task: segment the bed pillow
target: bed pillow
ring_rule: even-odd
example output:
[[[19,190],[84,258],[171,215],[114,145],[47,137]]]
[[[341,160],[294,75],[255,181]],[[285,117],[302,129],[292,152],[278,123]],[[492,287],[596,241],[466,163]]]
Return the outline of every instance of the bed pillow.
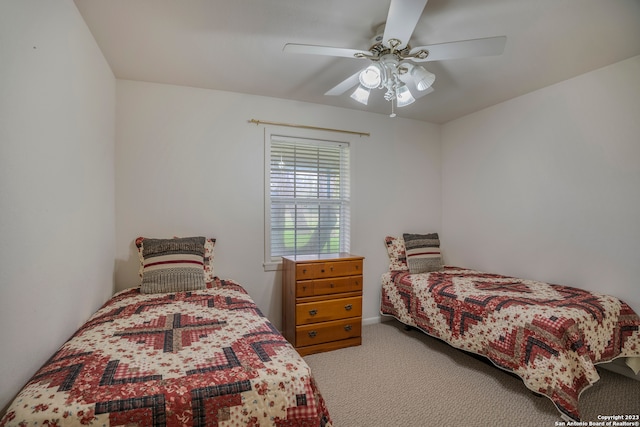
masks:
[[[142,281],[140,291],[147,294],[152,293],[177,292],[201,289],[206,288],[204,263],[205,255],[205,237],[188,237],[186,238],[162,239],[140,238],[136,239],[136,245],[138,246],[142,264]]]
[[[216,240],[215,238],[206,238],[204,248],[205,248],[204,257],[204,274],[206,283],[210,283],[214,281],[215,274],[214,267],[214,252]],[[144,260],[142,256],[142,242],[144,239],[144,237],[138,237],[135,242],[137,249],[138,255],[140,262],[139,273],[140,279],[143,276]]]
[[[215,238],[206,238],[204,246],[205,251],[204,254],[204,270],[205,282],[209,283],[213,281],[215,276],[214,271],[214,251],[216,240]]]
[[[406,253],[408,269],[412,274],[425,272],[438,271],[443,269],[443,264],[441,255],[439,238],[437,233],[425,234],[414,234],[404,233],[403,237]]]
[[[399,237],[385,236],[385,243],[389,259],[389,271],[404,271],[408,270],[405,246],[403,238],[397,238]]]

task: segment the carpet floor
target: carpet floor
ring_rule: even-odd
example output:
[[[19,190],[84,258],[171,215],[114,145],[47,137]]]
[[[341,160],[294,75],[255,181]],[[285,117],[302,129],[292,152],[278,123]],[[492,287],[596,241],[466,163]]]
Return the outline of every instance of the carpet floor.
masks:
[[[470,355],[416,330],[406,331],[396,320],[363,327],[363,345],[306,356],[336,427],[509,426],[528,426],[543,427],[560,426],[563,421],[550,399],[532,394],[520,379]],[[598,415],[634,415],[640,413],[640,382],[598,367],[601,380],[580,395],[580,409],[583,423],[599,422]]]

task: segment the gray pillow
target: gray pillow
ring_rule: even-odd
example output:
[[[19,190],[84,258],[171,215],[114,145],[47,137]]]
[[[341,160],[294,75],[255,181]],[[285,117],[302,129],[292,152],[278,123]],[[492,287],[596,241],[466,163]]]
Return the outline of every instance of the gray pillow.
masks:
[[[438,271],[443,269],[443,264],[441,255],[439,238],[437,233],[423,234],[413,234],[405,233],[403,235],[406,251],[407,263],[409,270],[412,274],[425,272]]]
[[[141,256],[143,265],[142,276],[141,293],[158,293],[188,291],[206,288],[204,268],[205,237],[188,237],[186,238],[162,239],[154,239],[146,238],[141,241]]]

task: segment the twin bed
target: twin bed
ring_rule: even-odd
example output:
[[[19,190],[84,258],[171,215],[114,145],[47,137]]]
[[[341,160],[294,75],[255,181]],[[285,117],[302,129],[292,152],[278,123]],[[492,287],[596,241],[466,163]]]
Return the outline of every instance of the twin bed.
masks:
[[[430,335],[443,340],[454,347],[486,357],[498,367],[518,375],[530,390],[550,398],[565,419],[580,420],[578,398],[582,392],[599,379],[595,365],[626,356],[628,365],[637,373],[640,369],[640,318],[628,305],[614,297],[565,286],[561,286],[453,267],[442,266],[437,235],[423,236],[406,236],[407,246],[403,238],[387,237],[386,242],[390,260],[390,270],[382,275],[381,314],[394,317],[406,325],[417,328]]]
[[[141,287],[117,292],[45,363],[20,392],[0,422],[0,426],[50,425],[231,426],[332,426],[331,419],[308,365],[261,312],[240,284],[213,276],[213,239],[200,237],[180,239],[136,239],[140,260]],[[640,319],[622,300],[578,289],[441,265],[437,235],[423,236],[414,235],[403,238],[386,237],[391,269],[382,276],[381,312],[443,340],[457,348],[487,357],[497,366],[520,376],[528,388],[551,399],[565,419],[579,420],[579,394],[599,379],[594,365],[625,356],[631,368],[640,369]]]
[[[137,243],[141,259],[142,286],[115,293],[40,369],[18,395],[0,422],[0,426],[44,425],[57,426],[73,425],[206,426],[331,426],[331,419],[307,364],[261,312],[240,284],[213,276],[213,240],[201,238],[155,240],[139,238]]]

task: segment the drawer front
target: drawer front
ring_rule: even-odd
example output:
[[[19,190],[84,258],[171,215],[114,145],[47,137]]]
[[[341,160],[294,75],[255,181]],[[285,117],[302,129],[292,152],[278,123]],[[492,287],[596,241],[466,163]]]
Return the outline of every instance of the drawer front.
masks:
[[[300,347],[357,337],[361,336],[361,317],[356,318],[334,321],[311,325],[301,326],[296,328],[296,347]]]
[[[331,300],[305,303],[300,303],[296,305],[296,325],[301,325],[319,322],[349,318],[350,317],[358,317],[362,315],[362,297],[351,297]]]
[[[305,280],[312,279],[318,276],[321,268],[320,264],[316,263],[300,263],[296,265],[296,280]]]
[[[318,279],[313,282],[313,295],[317,296],[330,294],[347,292],[362,291],[362,276],[348,276],[346,277],[324,279]]]
[[[352,261],[332,261],[324,263],[324,268],[320,271],[321,277],[331,277],[351,275],[362,275],[362,260],[354,260]]]
[[[305,297],[314,296],[314,281],[310,280],[306,280],[304,281],[300,281],[296,282],[296,297]]]
[[[318,296],[341,293],[362,291],[362,276],[347,276],[345,277],[341,277],[325,279],[307,280],[296,282],[296,298],[305,297]]]
[[[296,280],[303,280],[334,277],[352,275],[362,275],[362,260],[352,260],[350,261],[330,261],[315,263],[301,263],[296,265]]]

